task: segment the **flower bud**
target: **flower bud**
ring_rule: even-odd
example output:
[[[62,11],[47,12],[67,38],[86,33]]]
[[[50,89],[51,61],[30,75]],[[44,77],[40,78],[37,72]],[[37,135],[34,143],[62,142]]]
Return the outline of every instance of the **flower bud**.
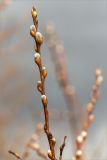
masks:
[[[55,50],[58,54],[62,54],[64,51],[64,46],[61,44],[57,44]]]
[[[84,142],[83,141],[83,140],[82,136],[78,136],[77,138],[77,142],[80,143]]]
[[[92,88],[93,92],[96,92],[98,88],[96,85],[93,85]]]
[[[40,32],[36,32],[36,40],[37,44],[41,45],[43,42],[43,37],[41,33]]]
[[[76,160],[76,157],[72,157],[72,160]]]
[[[102,77],[101,75],[97,77],[96,82],[97,87],[98,86],[102,83],[103,79],[103,75]]]
[[[32,17],[37,17],[37,12],[34,6],[31,11]]]
[[[85,140],[87,136],[87,132],[83,130],[81,133],[81,135],[83,138],[83,140]]]
[[[37,88],[39,92],[42,92],[42,86],[41,81],[38,81],[37,84]]]
[[[90,113],[93,111],[94,107],[92,103],[88,103],[87,106],[87,112]]]
[[[87,131],[85,130],[87,130],[89,126],[87,122],[86,121],[83,125],[83,130]]]
[[[52,154],[50,150],[48,150],[48,156],[51,160],[52,158]]]
[[[96,77],[98,77],[102,75],[102,73],[101,69],[96,69]]]
[[[97,101],[98,100],[94,97],[91,98],[91,102],[94,106],[95,105]]]
[[[88,123],[91,124],[92,123],[94,119],[94,115],[90,114],[88,117]]]
[[[46,95],[42,95],[41,98],[43,105],[47,106],[45,105],[47,105],[47,99]]]
[[[36,35],[37,30],[35,26],[36,25],[31,25],[30,28],[30,35],[33,37],[37,36]]]
[[[43,129],[43,124],[41,122],[37,124],[37,130],[40,131]],[[41,82],[41,81],[40,80],[40,82]]]
[[[55,28],[53,24],[48,24],[46,28],[46,34],[49,35],[53,35],[51,34],[55,33]]]
[[[77,158],[81,158],[83,153],[82,152],[81,150],[77,150],[76,155]]]
[[[47,72],[46,67],[43,67],[42,70],[42,74],[44,78],[45,79],[47,75]]]
[[[83,141],[83,137],[82,136],[78,136],[76,140],[77,148],[81,148],[81,146]]]
[[[54,146],[56,144],[56,140],[53,136],[52,141]]]
[[[41,61],[41,58],[39,53],[35,53],[34,56],[34,60],[37,65],[40,65]]]
[[[33,143],[31,146],[32,149],[38,151],[40,150],[40,148],[39,144],[37,144]]]

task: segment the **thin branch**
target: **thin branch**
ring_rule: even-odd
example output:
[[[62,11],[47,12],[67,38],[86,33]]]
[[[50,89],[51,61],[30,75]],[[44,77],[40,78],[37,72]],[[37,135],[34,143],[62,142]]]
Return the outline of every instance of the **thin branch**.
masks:
[[[59,160],[62,160],[62,156],[65,145],[65,143],[67,136],[64,137],[64,142],[63,143],[60,147],[60,155]]]
[[[48,158],[45,152],[41,150],[40,146],[38,146],[40,145],[36,143],[38,142],[36,142],[38,138],[40,135],[40,133],[43,128],[42,124],[40,123],[38,123],[36,127],[35,132],[30,139],[26,146],[26,148],[22,156],[22,157],[24,160],[30,156],[30,152],[29,149],[31,149],[35,151],[36,151],[37,154],[45,160],[48,160]]]
[[[51,53],[52,61],[54,64],[57,80],[62,90],[68,111],[69,112],[71,112],[73,116],[72,119],[69,120],[71,128],[73,135],[73,139],[75,139],[78,134],[80,130],[80,121],[82,121],[83,123],[84,116],[82,108],[76,93],[75,90],[74,86],[70,82],[67,70],[66,60],[64,48],[62,41],[58,38],[55,28],[52,24],[48,24],[45,30],[45,38],[46,44],[49,49]]]
[[[29,146],[32,150],[36,151],[36,152],[38,155],[39,156],[45,160],[49,160],[49,158],[48,158],[46,153],[43,151],[42,150],[38,144],[32,144],[34,143],[30,144]]]
[[[74,156],[75,160],[82,160],[83,158],[83,145],[87,138],[87,134],[89,133],[87,133],[90,126],[94,119],[94,117],[93,112],[96,105],[97,99],[98,101],[99,93],[99,89],[100,85],[103,80],[102,71],[99,69],[97,69],[95,74],[96,76],[95,84],[92,87],[92,95],[90,101],[87,105],[86,107],[87,109],[87,116],[86,120],[83,124],[83,125],[80,135],[77,137],[76,142],[76,149],[75,158]]]
[[[19,156],[20,155],[10,150],[7,152],[9,153],[17,158],[17,159],[22,160],[24,160]]]
[[[47,71],[45,67],[43,67],[42,62],[40,50],[41,46],[43,42],[43,37],[41,33],[39,32],[38,31],[38,25],[37,12],[35,8],[36,7],[33,7],[31,12],[33,20],[34,26],[33,24],[30,28],[30,33],[33,38],[34,38],[36,45],[35,52],[36,52],[34,56],[35,63],[37,64],[40,74],[40,79],[42,80],[38,81],[37,86],[38,90],[41,94],[41,98],[44,110],[44,115],[45,119],[44,130],[47,136],[48,141],[50,148],[50,150],[48,152],[48,157],[52,160],[56,160],[55,153],[55,148],[54,150],[56,140],[55,139],[50,131],[49,124],[49,118],[48,107],[47,109],[48,102],[47,98],[45,94],[45,79],[47,75]]]

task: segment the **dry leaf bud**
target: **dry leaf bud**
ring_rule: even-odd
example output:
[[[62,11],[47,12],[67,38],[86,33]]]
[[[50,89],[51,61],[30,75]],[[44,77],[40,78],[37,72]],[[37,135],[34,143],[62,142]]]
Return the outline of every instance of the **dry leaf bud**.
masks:
[[[37,65],[40,65],[41,61],[41,58],[39,53],[35,53],[34,56],[34,60]]]
[[[31,25],[30,28],[30,33],[32,37],[35,37],[36,35],[37,30],[36,29],[35,25]]]
[[[47,105],[47,99],[46,95],[42,95],[41,98],[43,105]]]
[[[43,42],[43,37],[41,33],[40,32],[36,32],[36,40],[37,44],[41,45]]]

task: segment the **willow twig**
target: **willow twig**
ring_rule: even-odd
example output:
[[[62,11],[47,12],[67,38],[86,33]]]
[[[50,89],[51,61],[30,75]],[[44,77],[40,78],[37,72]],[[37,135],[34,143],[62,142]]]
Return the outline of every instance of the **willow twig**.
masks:
[[[60,155],[59,160],[62,160],[62,156],[65,145],[65,143],[67,136],[64,137],[64,142],[63,143],[60,147]]]
[[[41,98],[44,110],[44,115],[45,119],[44,130],[47,136],[48,141],[50,148],[50,150],[48,152],[48,157],[52,160],[56,160],[55,152],[55,148],[54,150],[56,140],[55,139],[50,131],[49,122],[49,118],[48,107],[47,109],[48,102],[47,98],[45,94],[45,79],[47,75],[47,71],[45,67],[43,67],[42,62],[41,55],[41,51],[40,51],[42,43],[43,43],[43,37],[41,33],[39,32],[38,31],[38,25],[37,12],[35,8],[36,7],[33,7],[31,12],[33,20],[34,26],[33,24],[30,28],[30,33],[33,38],[34,38],[36,45],[35,52],[36,52],[34,56],[35,63],[37,64],[40,74],[40,79],[42,80],[38,81],[37,86],[38,90],[41,94]]]
[[[17,159],[22,160],[24,160],[19,156],[20,155],[10,150],[8,152],[17,158]]]
[[[36,142],[38,138],[40,135],[40,133],[42,129],[43,128],[41,123],[38,123],[36,127],[35,133],[33,134],[26,146],[26,148],[22,156],[22,157],[24,160],[29,157],[30,153],[29,149],[31,149],[35,151],[36,151],[36,152],[39,156],[45,160],[48,160],[48,158],[45,152],[43,151],[42,150],[38,143]]]
[[[83,158],[83,145],[87,138],[87,134],[89,133],[87,133],[91,123],[93,122],[94,118],[93,112],[98,98],[99,96],[99,88],[101,83],[103,79],[102,72],[100,69],[97,69],[95,74],[96,76],[95,84],[93,85],[92,90],[92,95],[90,101],[87,105],[86,107],[87,109],[87,116],[86,120],[83,124],[82,130],[79,136],[77,137],[76,142],[76,147],[75,160],[82,160]]]
[[[74,86],[70,82],[67,70],[66,64],[66,60],[64,48],[62,41],[58,38],[55,28],[52,24],[48,24],[45,30],[45,38],[47,46],[49,49],[51,53],[52,61],[54,64],[57,80],[62,90],[68,111],[72,113],[73,117],[69,120],[72,132],[73,138],[74,140],[78,134],[80,130],[80,121],[83,121],[84,117],[84,116],[81,105],[78,98],[76,93],[75,90]]]

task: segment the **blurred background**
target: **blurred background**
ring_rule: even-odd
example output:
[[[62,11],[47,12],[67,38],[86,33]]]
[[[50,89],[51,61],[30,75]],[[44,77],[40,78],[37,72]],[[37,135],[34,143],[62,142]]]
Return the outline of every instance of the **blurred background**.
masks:
[[[47,41],[48,30],[51,31],[55,30],[55,34],[58,40],[64,48],[64,59],[66,64],[66,68],[69,80],[74,87],[80,103],[83,109],[89,101],[92,86],[95,80],[95,72],[96,68],[101,68],[103,72],[104,78],[100,91],[100,98],[98,101],[95,111],[95,120],[89,131],[89,136],[87,144],[87,154],[89,159],[106,160],[107,158],[107,113],[107,38],[107,0],[101,0],[49,0],[0,0],[0,160],[12,160],[16,158],[8,154],[8,150],[10,149],[19,153],[22,154],[27,142],[35,131],[36,125],[40,122],[44,123],[44,117],[41,104],[40,95],[37,91],[36,87],[36,83],[39,79],[39,75],[37,67],[34,63],[33,57],[34,53],[34,42],[29,33],[29,29],[32,24],[31,9],[33,5],[38,9],[39,30],[44,36],[44,43],[42,47],[42,53],[43,63],[46,67],[48,71],[48,76],[46,80],[46,93],[49,101],[50,121],[50,127],[57,140],[56,150],[58,150],[61,143],[62,143],[64,135],[67,135],[67,142],[64,154],[64,159],[70,159],[73,151],[72,140],[73,138],[70,126],[68,112],[62,90],[58,83],[57,76],[53,58],[52,60],[53,53],[50,46],[53,42]],[[38,142],[46,153],[48,149],[47,140],[43,130],[40,136]],[[29,159],[33,159],[34,156],[41,160],[35,152]]]

